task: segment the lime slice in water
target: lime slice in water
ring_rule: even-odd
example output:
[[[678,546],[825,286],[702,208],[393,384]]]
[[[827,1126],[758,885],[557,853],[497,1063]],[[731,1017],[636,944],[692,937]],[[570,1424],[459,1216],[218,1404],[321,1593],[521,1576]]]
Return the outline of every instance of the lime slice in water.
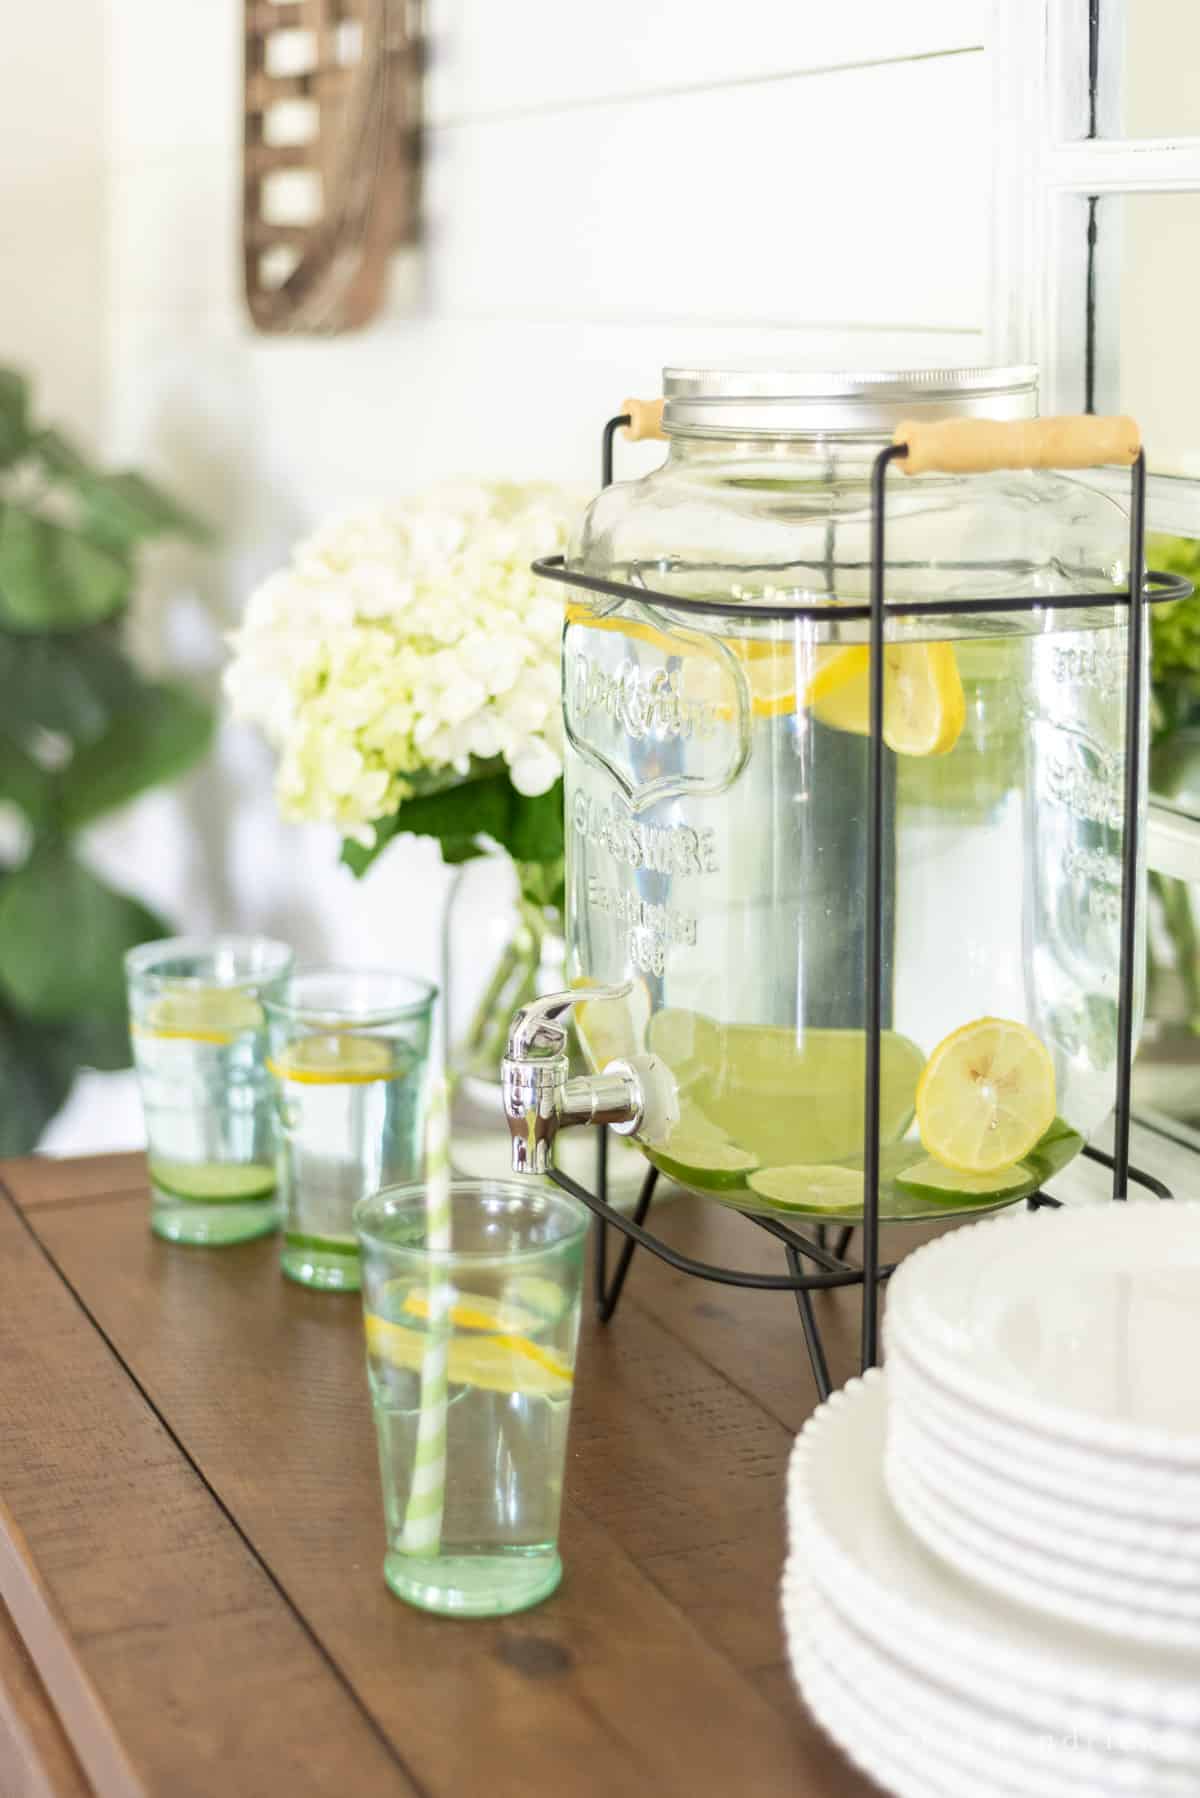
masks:
[[[567,1398],[573,1383],[573,1371],[557,1356],[523,1335],[507,1334],[451,1336],[447,1346],[447,1378],[452,1385],[467,1385],[490,1391]],[[373,1358],[420,1373],[430,1347],[428,1331],[400,1326],[374,1313],[365,1314],[367,1347]]]
[[[398,1071],[390,1044],[380,1039],[345,1032],[304,1037],[291,1042],[280,1055],[268,1061],[268,1067],[278,1078],[304,1084],[360,1084],[393,1077]]]
[[[190,1163],[150,1159],[149,1170],[153,1184],[171,1195],[200,1202],[217,1203],[266,1198],[274,1192],[276,1183],[275,1168],[269,1164],[211,1163]]]
[[[134,1023],[134,1033],[145,1037],[186,1040],[227,1046],[241,1035],[259,1030],[263,1022],[263,1012],[258,1002],[249,992],[215,987],[195,987],[164,993],[152,1002],[144,1019]]]
[[[680,1115],[671,1144],[672,1150],[676,1140],[695,1144],[702,1143],[726,1144],[729,1140],[729,1132],[721,1125],[709,1117],[690,1099],[684,1098],[680,1106]]]
[[[682,1093],[706,1071],[721,1063],[721,1026],[704,1014],[684,1008],[665,1007],[651,1017],[647,1032],[647,1045],[650,1051],[661,1058],[675,1077]]]
[[[896,1185],[904,1191],[922,1198],[943,1199],[998,1197],[1011,1193],[1014,1197],[1035,1189],[1038,1183],[1036,1174],[1023,1163],[986,1173],[973,1174],[951,1169],[931,1158],[920,1161],[897,1176]]]
[[[747,1174],[758,1166],[758,1158],[731,1142],[704,1138],[689,1139],[676,1129],[667,1148],[653,1148],[653,1156],[663,1171],[683,1185],[706,1191],[725,1191],[744,1186]]]
[[[683,1114],[700,1113],[706,1125],[697,1131],[681,1120],[677,1134],[690,1140],[718,1131],[754,1150],[759,1166],[826,1165],[844,1163],[861,1151],[867,1037],[862,1029],[716,1023],[710,1016],[680,1008],[666,1008],[651,1018],[648,1047],[665,1062],[678,1083]],[[926,1060],[919,1046],[890,1029],[882,1034],[880,1072],[881,1137],[887,1142],[902,1138],[912,1120],[917,1083]]]
[[[573,1015],[576,1028],[584,1052],[592,1066],[599,1071],[612,1060],[627,1059],[642,1051],[650,1009],[650,1001],[644,982],[638,979],[621,999],[588,1000],[584,997],[576,1003]],[[585,993],[594,982],[582,977],[573,983],[574,989]]]
[[[860,1170],[833,1165],[797,1165],[763,1169],[750,1175],[749,1184],[751,1190],[777,1207],[808,1211],[862,1210],[864,1201],[864,1176]]]

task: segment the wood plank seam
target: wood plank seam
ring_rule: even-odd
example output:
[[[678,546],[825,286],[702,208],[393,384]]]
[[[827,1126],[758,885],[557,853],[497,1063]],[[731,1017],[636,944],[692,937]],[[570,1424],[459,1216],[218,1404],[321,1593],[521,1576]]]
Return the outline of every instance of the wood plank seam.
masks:
[[[4,1182],[0,1180],[0,1192],[23,1228],[131,1383],[133,1387],[260,1570],[286,1606],[396,1767],[405,1775],[420,1798],[434,1798],[406,1762],[397,1747],[346,1676],[338,1662],[245,1530],[137,1375],[102,1326],[98,1318],[29,1221]],[[127,1790],[132,1798],[144,1798],[144,1789],[130,1768],[131,1785],[116,1790]],[[51,1690],[46,1671],[34,1657],[40,1673]],[[7,1593],[3,1593],[15,1615],[17,1611]],[[7,1514],[0,1500],[0,1518]],[[0,1527],[0,1550],[4,1533]]]
[[[69,1195],[61,1198],[45,1197],[36,1197],[21,1204],[12,1199],[19,1209],[29,1213],[51,1209],[57,1212],[77,1209],[81,1207],[120,1201],[137,1200],[148,1204],[149,1195],[145,1186],[135,1188]]]

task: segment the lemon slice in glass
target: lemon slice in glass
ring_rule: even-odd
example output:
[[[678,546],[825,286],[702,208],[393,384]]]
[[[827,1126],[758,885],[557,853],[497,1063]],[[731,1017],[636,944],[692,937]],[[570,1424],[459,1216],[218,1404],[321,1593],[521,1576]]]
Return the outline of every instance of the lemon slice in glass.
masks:
[[[467,1385],[490,1391],[565,1398],[573,1385],[573,1371],[557,1356],[522,1334],[504,1334],[451,1336],[447,1346],[447,1378],[451,1385]],[[427,1331],[398,1325],[372,1312],[364,1316],[368,1352],[379,1360],[420,1373],[431,1340]]]
[[[947,754],[957,742],[966,720],[965,697],[953,646],[948,643],[894,643],[885,647],[884,740],[895,753],[919,757]],[[804,695],[816,719],[830,727],[862,735],[869,735],[869,650],[864,646],[847,646],[833,652],[818,667]]]
[[[861,1212],[864,1198],[864,1176],[862,1171],[835,1165],[808,1165],[798,1164],[759,1170],[749,1176],[749,1185],[752,1191],[777,1206],[808,1211],[853,1209]]]
[[[164,993],[151,1002],[144,1019],[134,1024],[134,1034],[163,1039],[177,1039],[227,1046],[241,1035],[258,1030],[263,1022],[262,1008],[252,994],[240,990],[215,987],[195,987]]]
[[[360,1084],[391,1078],[397,1071],[390,1044],[382,1040],[350,1033],[305,1036],[290,1043],[280,1055],[267,1061],[269,1068],[277,1077],[288,1081],[315,1085]]]
[[[931,1054],[917,1087],[916,1112],[922,1142],[928,1153],[945,1166],[970,1175],[1009,1168],[1031,1151],[1056,1118],[1055,1074],[1052,1060],[1042,1041],[1022,1023],[983,1017],[949,1034]]]

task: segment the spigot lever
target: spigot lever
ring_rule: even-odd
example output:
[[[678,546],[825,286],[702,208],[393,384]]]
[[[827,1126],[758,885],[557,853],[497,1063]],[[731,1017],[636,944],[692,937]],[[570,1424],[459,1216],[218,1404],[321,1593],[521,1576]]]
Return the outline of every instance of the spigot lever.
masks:
[[[512,1142],[513,1173],[544,1174],[550,1169],[553,1140],[561,1128],[582,1124],[611,1125],[623,1134],[637,1130],[644,1110],[639,1078],[629,1063],[613,1062],[600,1074],[569,1079],[566,1019],[577,1001],[592,1003],[621,999],[631,991],[630,982],[619,986],[595,987],[544,996],[523,1008],[514,1017],[501,1070],[503,1104]]]

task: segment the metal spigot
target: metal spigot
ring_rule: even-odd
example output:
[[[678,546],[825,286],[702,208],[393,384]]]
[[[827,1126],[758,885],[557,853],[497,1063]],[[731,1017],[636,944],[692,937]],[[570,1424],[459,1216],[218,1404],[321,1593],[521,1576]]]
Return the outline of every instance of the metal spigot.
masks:
[[[512,1141],[512,1172],[519,1174],[545,1174],[550,1168],[553,1141],[560,1129],[587,1124],[612,1126],[620,1135],[636,1132],[643,1118],[644,1099],[639,1072],[628,1062],[612,1061],[600,1074],[570,1078],[565,1020],[575,1002],[585,1000],[588,1004],[623,998],[631,989],[629,983],[615,987],[596,987],[545,996],[524,1007],[513,1019],[501,1072],[504,1108]]]

